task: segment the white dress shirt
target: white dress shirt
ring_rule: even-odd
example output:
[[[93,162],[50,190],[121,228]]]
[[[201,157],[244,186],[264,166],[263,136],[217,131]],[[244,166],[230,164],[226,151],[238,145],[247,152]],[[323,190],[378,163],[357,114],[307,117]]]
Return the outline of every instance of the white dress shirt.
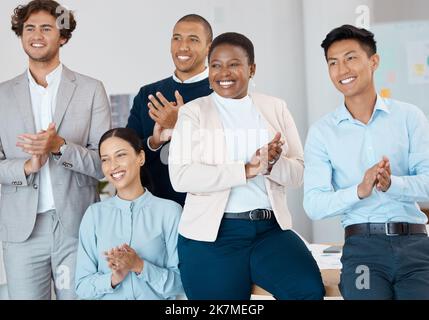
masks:
[[[28,69],[29,85],[33,112],[36,130],[38,133],[42,130],[46,130],[51,122],[53,121],[53,115],[55,111],[57,94],[60,83],[63,67],[61,63],[56,69],[46,76],[46,80],[49,85],[45,88],[37,83]],[[49,158],[47,162],[40,170],[38,209],[37,212],[40,213],[55,209],[55,205],[53,195],[51,178],[49,168]]]
[[[220,96],[214,92],[212,96],[220,116],[224,129],[229,159],[235,161],[241,161],[248,163],[258,149],[270,142],[268,129],[265,121],[257,110],[249,96],[239,99],[228,99]],[[246,185],[234,187],[231,190],[225,212],[243,212],[255,209],[272,209],[268,196],[263,176],[259,175],[251,179],[248,179]]]

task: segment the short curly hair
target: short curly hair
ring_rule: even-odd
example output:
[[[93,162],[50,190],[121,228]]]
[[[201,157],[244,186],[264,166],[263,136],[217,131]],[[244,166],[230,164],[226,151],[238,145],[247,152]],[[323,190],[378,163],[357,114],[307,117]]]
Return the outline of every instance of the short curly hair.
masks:
[[[62,20],[56,22],[62,22],[64,18],[64,14],[68,14],[67,28],[59,27],[61,37],[66,40],[66,44],[72,36],[72,32],[76,29],[76,21],[72,11],[70,11],[61,5],[57,2],[53,0],[34,0],[25,5],[20,5],[14,9],[14,12],[11,18],[11,28],[19,38],[22,36],[24,24],[29,18],[32,14],[37,12],[44,11],[48,13],[57,19],[59,18]]]
[[[208,55],[208,61],[211,62],[211,56],[215,48],[221,45],[231,45],[236,47],[240,47],[247,53],[248,61],[249,65],[253,65],[255,62],[255,55],[254,46],[251,40],[242,34],[234,32],[227,32],[217,36],[213,41],[210,47]]]

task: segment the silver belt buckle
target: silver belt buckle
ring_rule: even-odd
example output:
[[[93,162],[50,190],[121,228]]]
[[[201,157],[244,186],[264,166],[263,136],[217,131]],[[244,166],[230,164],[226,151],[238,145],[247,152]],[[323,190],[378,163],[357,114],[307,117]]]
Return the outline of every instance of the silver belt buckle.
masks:
[[[389,228],[388,226],[390,222],[386,222],[385,225],[385,234],[388,236],[397,236],[400,234],[396,233],[391,233],[389,232]]]
[[[270,218],[270,211],[267,209],[263,209],[264,217],[264,218],[262,219],[267,220]]]
[[[249,212],[249,216],[250,220],[254,221],[259,220],[266,220],[271,219],[271,213],[269,209],[254,209]],[[253,213],[258,211],[262,211],[261,212],[263,216],[260,218],[258,217],[257,219],[253,218]]]
[[[252,213],[253,215],[254,210],[251,210],[249,213],[249,219],[252,221],[256,220],[254,219]]]

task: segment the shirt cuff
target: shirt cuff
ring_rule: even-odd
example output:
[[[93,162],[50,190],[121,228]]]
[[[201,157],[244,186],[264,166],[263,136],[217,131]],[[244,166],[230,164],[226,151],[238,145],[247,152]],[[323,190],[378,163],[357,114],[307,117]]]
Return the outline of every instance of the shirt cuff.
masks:
[[[144,264],[142,272],[138,273],[140,274],[135,273],[137,278],[145,281],[149,281],[148,276],[148,267],[149,263],[145,260],[144,259]]]
[[[156,267],[151,263],[146,260],[145,259],[143,269],[141,273],[137,275],[137,278],[142,280],[148,282],[154,281],[154,279],[159,280],[160,275]]]
[[[344,204],[351,205],[352,205],[362,200],[362,199],[359,198],[358,193],[358,185],[356,185],[343,190],[343,192],[341,194],[341,200]]]
[[[391,175],[391,184],[389,188],[385,193],[388,195],[396,196],[400,196],[404,194],[404,190],[405,186],[404,181],[401,177]]]
[[[151,136],[147,138],[147,145],[148,149],[152,151],[152,152],[156,152],[161,149],[163,145],[162,145],[158,148],[157,149],[153,149],[150,145],[150,140],[152,136]]]
[[[113,293],[115,289],[116,289],[121,285],[119,284],[114,288],[112,288],[111,281],[112,273],[110,272],[105,274],[104,274],[97,278],[97,283],[95,287],[97,288],[97,294],[100,294]]]

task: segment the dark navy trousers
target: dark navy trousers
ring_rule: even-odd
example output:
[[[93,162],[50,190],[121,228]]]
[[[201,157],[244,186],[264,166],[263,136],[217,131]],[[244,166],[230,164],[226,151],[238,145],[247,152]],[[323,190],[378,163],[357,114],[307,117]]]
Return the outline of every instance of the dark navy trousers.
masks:
[[[429,238],[425,235],[402,235],[398,236],[376,235],[354,235],[346,238],[341,260],[343,267],[341,276],[340,289],[342,294],[345,299],[387,300],[396,299],[406,300],[411,299],[429,299]]]
[[[207,242],[192,240],[179,235],[178,245],[179,265],[183,285],[188,299],[193,300],[246,300],[250,298],[252,284],[256,284],[271,293],[277,299],[323,299],[325,293],[319,269],[310,252],[300,238],[292,231],[282,231],[274,217],[273,219],[256,221],[236,219],[223,219],[215,242]]]

